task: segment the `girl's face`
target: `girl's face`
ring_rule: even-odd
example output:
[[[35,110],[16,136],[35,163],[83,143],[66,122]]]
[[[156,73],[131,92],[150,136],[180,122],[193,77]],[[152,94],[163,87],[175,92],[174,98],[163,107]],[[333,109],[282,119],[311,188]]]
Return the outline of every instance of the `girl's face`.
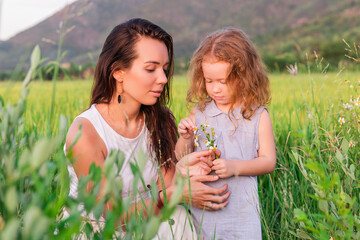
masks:
[[[202,66],[203,74],[205,81],[206,90],[208,94],[215,102],[218,108],[224,112],[228,111],[231,105],[231,91],[226,83],[226,79],[228,75],[228,72],[230,65],[228,62],[220,61],[215,62],[209,61],[203,61]]]
[[[135,44],[135,50],[137,54],[137,58],[133,62],[130,68],[123,71],[119,70],[123,73],[119,75],[114,74],[114,77],[119,76],[122,90],[123,93],[121,94],[125,101],[131,104],[140,105],[142,104],[147,105],[154,105],[160,96],[167,81],[166,71],[168,70],[169,62],[167,47],[163,42],[155,39],[143,37]]]

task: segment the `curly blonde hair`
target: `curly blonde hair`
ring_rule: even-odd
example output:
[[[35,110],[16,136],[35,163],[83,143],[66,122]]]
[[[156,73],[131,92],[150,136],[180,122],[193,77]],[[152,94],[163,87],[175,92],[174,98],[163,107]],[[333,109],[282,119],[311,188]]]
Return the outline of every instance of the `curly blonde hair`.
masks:
[[[231,95],[232,103],[229,110],[228,115],[232,114],[236,103],[241,103],[241,113],[244,118],[249,120],[254,113],[261,105],[265,105],[271,102],[269,80],[267,76],[261,60],[257,52],[255,47],[246,34],[242,30],[234,28],[225,28],[212,33],[203,40],[191,59],[189,70],[191,82],[187,95],[187,100],[188,104],[193,103],[198,103],[199,111],[203,111],[207,102],[208,96],[205,85],[205,80],[203,74],[202,65],[203,61],[211,60],[216,62],[224,61],[230,64],[226,80],[226,83],[231,91]]]

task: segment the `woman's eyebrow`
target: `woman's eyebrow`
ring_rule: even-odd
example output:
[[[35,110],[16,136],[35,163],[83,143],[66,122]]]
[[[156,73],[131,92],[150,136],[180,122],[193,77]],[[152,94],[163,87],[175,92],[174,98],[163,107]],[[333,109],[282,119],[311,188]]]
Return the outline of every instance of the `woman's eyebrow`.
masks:
[[[154,61],[146,61],[145,64],[150,63],[158,65],[160,65],[160,62]],[[165,65],[169,64],[169,62],[167,62],[163,65]]]

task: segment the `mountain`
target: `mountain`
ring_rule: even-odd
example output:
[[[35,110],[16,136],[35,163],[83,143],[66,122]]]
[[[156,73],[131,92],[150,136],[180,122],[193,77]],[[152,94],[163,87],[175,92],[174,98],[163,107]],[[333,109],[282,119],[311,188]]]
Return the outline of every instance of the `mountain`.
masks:
[[[0,71],[12,70],[18,64],[24,62],[29,53],[35,44],[40,44],[44,56],[51,60],[56,59],[57,45],[50,43],[59,41],[59,27],[62,26],[62,31],[71,30],[64,38],[62,49],[68,52],[62,61],[80,64],[95,62],[101,49],[105,38],[113,27],[129,18],[140,17],[148,19],[162,27],[172,35],[175,43],[175,54],[179,66],[184,66],[201,39],[211,32],[222,27],[231,26],[243,29],[255,43],[262,54],[276,57],[289,53],[296,61],[296,56],[299,52],[318,48],[318,51],[327,44],[337,44],[344,38],[351,42],[360,39],[360,0],[233,0],[133,0],[78,0],[37,25],[18,34],[7,41],[0,42]]]

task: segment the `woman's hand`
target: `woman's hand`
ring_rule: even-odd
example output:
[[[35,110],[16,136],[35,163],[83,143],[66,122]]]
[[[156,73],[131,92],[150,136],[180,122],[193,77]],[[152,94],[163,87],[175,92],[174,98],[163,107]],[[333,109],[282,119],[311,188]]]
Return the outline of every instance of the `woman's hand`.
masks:
[[[190,117],[186,117],[188,118],[181,119],[178,125],[178,131],[181,137],[185,139],[189,139],[193,137],[194,135],[194,130],[196,127],[194,123],[193,122]]]
[[[191,187],[191,196],[189,190],[189,184],[185,183],[184,187],[183,192],[186,202],[197,208],[201,209],[205,208],[205,209],[210,211],[217,210],[224,208],[228,203],[228,198],[231,192],[227,190],[227,186],[226,184],[219,188],[214,188],[206,185],[202,182],[211,182],[216,181],[220,178],[215,175],[207,175],[203,176],[194,176],[189,178],[190,183]]]
[[[236,169],[235,162],[230,160],[224,159],[216,159],[213,161],[213,165],[211,169],[214,170],[217,175],[221,178],[227,178],[235,175],[236,173]]]
[[[181,173],[183,176],[188,176],[186,175],[193,176],[206,175],[210,173],[211,172],[211,168],[213,165],[213,159],[215,159],[215,153],[220,155],[221,154],[218,150],[215,152],[211,150],[202,150],[204,151],[194,152],[189,154],[181,158],[176,165],[176,167],[177,171]]]

